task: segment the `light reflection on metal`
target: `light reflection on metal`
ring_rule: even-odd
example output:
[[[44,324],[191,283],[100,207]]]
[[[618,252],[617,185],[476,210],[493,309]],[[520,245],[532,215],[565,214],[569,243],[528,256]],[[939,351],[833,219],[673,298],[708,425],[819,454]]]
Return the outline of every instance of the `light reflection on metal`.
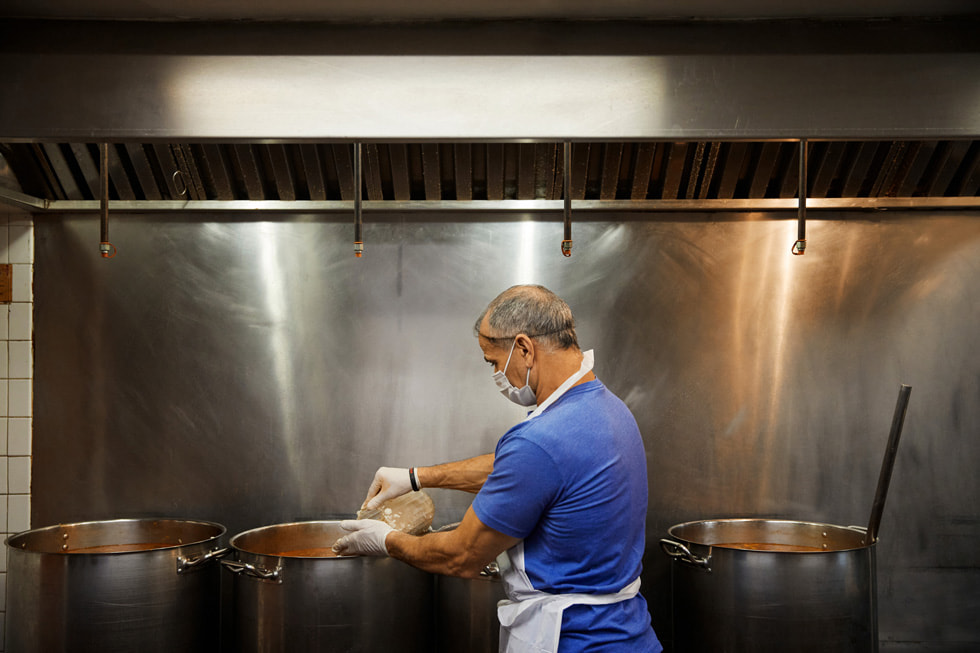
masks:
[[[767,257],[765,277],[774,291],[770,305],[772,313],[769,324],[770,340],[757,350],[761,360],[765,360],[767,368],[761,377],[769,380],[769,388],[761,387],[760,397],[765,408],[762,425],[758,433],[761,443],[761,450],[771,453],[783,434],[776,425],[780,423],[784,410],[786,398],[783,392],[784,385],[792,376],[796,359],[791,350],[799,345],[798,336],[792,332],[800,327],[795,320],[798,316],[796,309],[805,295],[801,290],[801,266],[793,264],[792,258],[785,255],[785,244],[772,241],[771,251],[762,255]],[[767,463],[773,467],[761,475],[764,481],[759,484],[758,495],[761,500],[777,490],[767,484],[773,481],[782,481],[781,485],[787,482],[786,471],[776,457],[767,455]],[[750,248],[746,255],[759,255]]]
[[[258,254],[260,273],[256,278],[264,310],[264,320],[268,330],[267,340],[272,367],[271,381],[275,386],[267,390],[278,397],[277,431],[281,439],[288,468],[289,483],[296,482],[302,463],[302,456],[296,419],[302,407],[296,404],[294,357],[295,343],[287,300],[290,284],[284,273],[284,262],[291,254],[283,244],[284,235],[275,223],[262,223],[254,233],[255,238],[254,247]]]
[[[739,230],[763,235],[743,242],[743,247],[732,251],[734,260],[726,264],[733,267],[730,283],[725,283],[730,298],[729,325],[724,329],[726,357],[736,362],[727,367],[732,395],[727,410],[728,416],[719,430],[725,436],[714,439],[714,458],[720,462],[734,458],[755,461],[750,464],[752,481],[731,490],[741,499],[763,505],[790,485],[789,470],[773,452],[778,451],[787,436],[785,424],[793,422],[793,412],[785,409],[795,396],[786,387],[796,375],[801,326],[799,321],[809,308],[800,303],[800,285],[812,270],[787,255],[785,248],[785,234],[796,225],[784,223],[771,230],[756,221],[766,216],[747,216],[747,222],[754,226]]]
[[[529,220],[521,224],[520,231],[520,237],[519,252],[517,262],[517,273],[516,284],[533,283],[541,283],[536,277],[535,254],[538,248],[535,246],[537,227],[537,223]]]

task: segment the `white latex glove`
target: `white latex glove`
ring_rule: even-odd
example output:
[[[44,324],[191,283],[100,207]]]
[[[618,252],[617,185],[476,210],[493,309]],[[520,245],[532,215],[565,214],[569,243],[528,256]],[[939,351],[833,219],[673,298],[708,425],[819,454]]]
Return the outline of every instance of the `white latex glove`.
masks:
[[[377,470],[361,508],[373,509],[377,508],[384,502],[412,491],[408,468],[398,468],[382,467]]]
[[[351,533],[339,538],[332,548],[336,552],[343,555],[387,556],[386,537],[394,529],[384,522],[372,519],[363,519],[359,520],[344,520],[339,524],[342,529]]]

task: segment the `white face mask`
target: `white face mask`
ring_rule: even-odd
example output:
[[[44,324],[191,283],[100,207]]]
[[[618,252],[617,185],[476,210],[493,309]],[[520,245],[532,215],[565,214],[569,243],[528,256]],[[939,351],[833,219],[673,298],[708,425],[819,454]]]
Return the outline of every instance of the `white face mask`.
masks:
[[[528,384],[530,372],[530,369],[528,369],[525,385],[519,389],[510,383],[506,376],[506,371],[516,345],[516,337],[506,361],[503,371],[494,372],[493,379],[503,395],[516,404],[523,406],[532,406],[536,404],[537,400],[535,394]]]

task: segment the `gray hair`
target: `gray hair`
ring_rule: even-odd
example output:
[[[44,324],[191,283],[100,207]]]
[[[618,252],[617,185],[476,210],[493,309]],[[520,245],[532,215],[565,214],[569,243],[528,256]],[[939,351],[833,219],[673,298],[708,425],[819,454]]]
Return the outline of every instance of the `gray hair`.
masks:
[[[543,343],[560,349],[579,348],[571,309],[566,302],[553,292],[540,285],[518,285],[505,290],[492,301],[475,322],[474,331],[478,336],[485,317],[494,334],[481,334],[494,342],[510,340],[522,333]]]

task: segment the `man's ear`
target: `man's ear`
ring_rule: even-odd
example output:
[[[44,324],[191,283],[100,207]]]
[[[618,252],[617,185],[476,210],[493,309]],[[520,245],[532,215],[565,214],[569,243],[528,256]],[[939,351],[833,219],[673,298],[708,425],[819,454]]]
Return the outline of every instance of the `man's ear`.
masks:
[[[524,334],[519,334],[516,338],[516,343],[515,348],[525,360],[530,355],[533,359],[535,347],[533,342],[529,337]]]

